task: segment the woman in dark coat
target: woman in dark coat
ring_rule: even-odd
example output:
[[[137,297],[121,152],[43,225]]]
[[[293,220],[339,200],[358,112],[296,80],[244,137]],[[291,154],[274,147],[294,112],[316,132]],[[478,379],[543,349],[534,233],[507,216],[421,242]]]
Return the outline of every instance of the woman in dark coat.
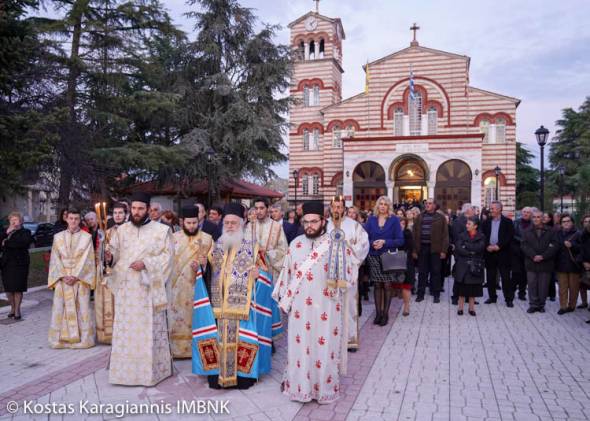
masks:
[[[463,315],[463,308],[466,296],[468,298],[470,315],[476,316],[475,309],[475,297],[483,297],[483,278],[484,274],[483,267],[483,263],[485,248],[485,236],[478,229],[479,221],[474,217],[470,217],[466,223],[467,231],[460,234],[455,250],[456,264],[456,276],[455,281],[457,286],[458,304],[458,315]],[[480,263],[481,267],[481,275],[474,275],[470,269],[470,261],[475,261]]]
[[[21,313],[20,308],[22,300],[23,294],[27,289],[27,282],[29,270],[30,260],[28,249],[33,240],[31,233],[29,230],[22,227],[23,219],[21,214],[17,212],[13,212],[8,216],[9,226],[7,229],[0,232],[0,249],[2,253],[0,264],[4,289],[11,305],[11,312],[7,317],[21,320]]]
[[[412,289],[414,287],[416,274],[415,266],[414,261],[412,254],[413,248],[413,235],[412,231],[408,227],[408,219],[405,217],[400,219],[400,223],[403,231],[404,237],[404,245],[403,250],[405,250],[407,254],[407,262],[406,277],[405,284],[409,285]],[[403,313],[402,311],[403,316],[409,316],[410,312],[409,303],[410,294],[406,293],[406,297],[401,297],[404,298]]]

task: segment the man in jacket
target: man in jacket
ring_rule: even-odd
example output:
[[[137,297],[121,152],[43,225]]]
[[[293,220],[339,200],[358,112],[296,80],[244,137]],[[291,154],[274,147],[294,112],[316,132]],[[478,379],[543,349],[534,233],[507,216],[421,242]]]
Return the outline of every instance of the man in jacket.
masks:
[[[475,216],[475,211],[473,206],[469,203],[462,204],[461,212],[454,220],[451,225],[450,241],[452,249],[455,250],[457,243],[462,233],[466,231],[466,226],[467,220]],[[453,286],[452,297],[452,304],[457,306],[458,302],[457,287],[457,282],[454,282]]]
[[[482,225],[482,231],[485,236],[486,244],[485,260],[488,292],[489,297],[485,302],[485,304],[497,303],[497,295],[496,291],[498,272],[500,275],[504,297],[507,307],[513,307],[515,287],[511,280],[510,274],[511,264],[510,248],[514,235],[514,227],[511,220],[502,215],[502,203],[498,201],[494,201],[491,205],[490,210],[490,217]]]
[[[436,203],[434,199],[430,198],[425,202],[425,211],[419,215],[414,223],[413,236],[414,234],[414,250],[413,255],[418,261],[419,278],[416,303],[424,300],[425,289],[428,279],[430,279],[430,288],[431,292],[434,297],[433,302],[439,303],[440,299],[442,260],[446,258],[447,251],[449,247],[449,231],[447,222],[445,217],[436,211]]]
[[[525,266],[527,274],[529,297],[529,306],[528,313],[541,312],[545,312],[544,308],[552,272],[554,267],[554,259],[559,249],[555,241],[555,232],[550,228],[543,224],[543,214],[540,210],[535,210],[532,217],[533,225],[531,229],[524,231],[522,239],[521,248],[525,257]]]
[[[576,304],[580,287],[581,266],[577,262],[577,257],[579,253],[579,241],[581,233],[575,227],[573,217],[568,214],[563,214],[560,218],[561,229],[556,232],[556,242],[559,248],[556,258],[555,272],[556,271],[559,284],[559,298],[560,308],[558,312],[559,315],[574,311]]]
[[[525,264],[525,258],[522,253],[521,246],[522,236],[525,231],[531,228],[532,224],[531,218],[534,208],[524,207],[521,211],[521,218],[515,221],[514,226],[514,235],[512,243],[511,263],[512,273],[512,281],[518,289],[518,298],[523,301],[526,300],[526,290],[527,284]]]

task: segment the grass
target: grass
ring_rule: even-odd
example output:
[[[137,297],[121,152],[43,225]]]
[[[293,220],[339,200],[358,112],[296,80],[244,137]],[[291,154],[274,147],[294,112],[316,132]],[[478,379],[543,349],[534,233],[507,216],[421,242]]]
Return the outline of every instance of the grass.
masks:
[[[46,285],[47,281],[47,268],[48,264],[46,264],[43,255],[50,251],[46,248],[43,249],[31,251],[30,255],[31,259],[28,281],[28,288],[32,288],[37,286]],[[0,284],[0,293],[4,291],[2,282]]]

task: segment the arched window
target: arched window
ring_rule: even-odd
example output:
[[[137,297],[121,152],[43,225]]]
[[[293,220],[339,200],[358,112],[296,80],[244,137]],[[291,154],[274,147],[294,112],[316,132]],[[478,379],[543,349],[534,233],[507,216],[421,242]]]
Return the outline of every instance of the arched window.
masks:
[[[308,86],[304,86],[303,97],[304,102],[304,106],[310,106],[311,103],[310,98],[310,89]]]
[[[487,177],[484,181],[484,199],[485,205],[488,209],[493,201],[498,200],[496,196],[496,182],[495,177]]]
[[[420,92],[414,92],[414,98],[409,97],[409,107],[410,129],[410,136],[417,136],[421,134],[422,110],[422,98]]]
[[[319,57],[320,59],[324,58],[325,52],[325,43],[323,38],[321,38],[319,44]]]
[[[319,85],[313,85],[313,98],[311,104],[313,106],[319,106],[320,104],[320,89]]]
[[[304,60],[305,58],[305,45],[304,41],[300,41],[298,48],[298,59],[300,60]]]
[[[428,134],[431,135],[435,135],[437,132],[437,121],[438,115],[436,107],[432,106],[428,109]]]
[[[319,150],[319,136],[320,134],[319,129],[315,128],[312,132],[312,136],[311,141],[309,146],[310,150],[316,151]]]
[[[397,136],[403,136],[403,119],[404,113],[402,108],[398,107],[394,112],[394,135]]]
[[[308,129],[304,129],[303,132],[303,139],[304,149],[305,151],[309,151],[310,149],[310,134]]]
[[[320,176],[318,175],[313,175],[312,178],[312,195],[316,196],[319,195]]]
[[[304,175],[303,177],[302,175],[302,193],[305,197],[306,196],[309,194],[309,177],[308,175]]]
[[[314,60],[316,57],[316,45],[315,41],[311,40],[309,46],[309,58],[310,60]]]
[[[352,125],[348,125],[346,129],[346,133],[347,137],[354,137],[355,131],[354,126]]]
[[[340,127],[337,123],[333,128],[333,148],[342,148],[342,132]]]
[[[489,121],[484,119],[483,119],[479,122],[480,133],[483,133],[484,135],[483,142],[486,143],[489,141]]]
[[[506,139],[506,120],[503,118],[496,118],[495,122],[496,126],[496,143],[505,143]]]

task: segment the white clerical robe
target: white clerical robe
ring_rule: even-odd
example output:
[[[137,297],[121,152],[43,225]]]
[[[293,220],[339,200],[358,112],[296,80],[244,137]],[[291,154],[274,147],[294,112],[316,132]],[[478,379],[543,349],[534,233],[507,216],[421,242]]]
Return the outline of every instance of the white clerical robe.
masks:
[[[169,299],[167,312],[172,354],[174,358],[192,358],[192,322],[194,287],[196,275],[191,266],[192,262],[198,261],[199,257],[207,257],[213,245],[213,240],[210,235],[202,231],[193,236],[188,236],[182,230],[173,234],[175,255],[172,275],[170,281],[167,285]]]
[[[172,363],[166,317],[167,300],[165,286],[171,276],[174,254],[172,234],[168,226],[157,222],[149,222],[137,228],[132,222],[127,222],[119,227],[110,241],[109,249],[113,255],[113,273],[108,279],[108,284],[115,297],[115,316],[113,329],[112,348],[109,369],[109,382],[115,384],[153,386],[172,374]],[[146,269],[139,271],[132,270],[129,266],[136,261],[143,261]]]
[[[275,281],[283,268],[283,262],[289,246],[281,223],[274,221],[269,217],[262,221],[256,220],[247,224],[245,231],[245,237],[257,241],[260,248],[266,249],[265,257],[268,268]]]
[[[292,400],[307,402],[314,399],[321,403],[329,403],[339,398],[341,358],[346,351],[346,338],[342,336],[343,322],[344,290],[352,283],[352,272],[347,262],[346,278],[335,283],[328,280],[330,247],[331,241],[328,233],[312,240],[303,235],[298,237],[291,243],[284,265],[273,292],[273,298],[279,303],[279,307],[288,314],[288,356],[283,381],[283,392]],[[345,246],[346,261],[353,259],[352,250]]]
[[[88,348],[95,345],[94,326],[90,310],[90,290],[95,287],[96,270],[92,236],[86,232],[79,230],[74,233],[66,230],[54,235],[51,253],[48,280],[48,287],[54,290],[53,302],[48,340],[51,348]],[[66,276],[74,276],[79,280],[72,285],[68,285],[61,279]]]
[[[362,225],[352,219],[345,216],[341,222],[340,228],[345,234],[345,241],[355,255],[354,263],[351,263],[352,269],[352,281],[351,288],[346,291],[345,306],[345,314],[347,314],[345,321],[345,327],[348,337],[348,347],[358,349],[359,345],[359,336],[358,303],[359,298],[358,293],[358,281],[359,267],[365,259],[368,254],[370,246],[367,232],[365,230]],[[332,219],[328,220],[327,233],[332,232],[335,227]]]
[[[94,301],[96,322],[97,339],[98,343],[111,344],[114,315],[114,297],[107,285],[106,275],[104,272],[105,267],[104,262],[104,254],[105,242],[108,243],[116,230],[118,226],[116,225],[107,230],[106,236],[101,229],[98,232],[98,238],[99,238],[96,255],[97,267],[97,276]]]

